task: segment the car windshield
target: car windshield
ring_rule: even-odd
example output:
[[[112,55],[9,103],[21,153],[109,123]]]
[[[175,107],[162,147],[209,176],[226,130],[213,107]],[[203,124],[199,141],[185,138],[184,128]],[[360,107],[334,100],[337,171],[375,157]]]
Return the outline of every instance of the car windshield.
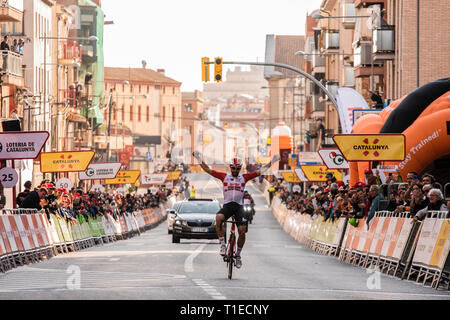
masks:
[[[216,214],[220,209],[220,205],[216,202],[208,202],[204,203],[183,203],[179,210],[179,213],[183,214],[190,213],[199,213],[212,214]]]

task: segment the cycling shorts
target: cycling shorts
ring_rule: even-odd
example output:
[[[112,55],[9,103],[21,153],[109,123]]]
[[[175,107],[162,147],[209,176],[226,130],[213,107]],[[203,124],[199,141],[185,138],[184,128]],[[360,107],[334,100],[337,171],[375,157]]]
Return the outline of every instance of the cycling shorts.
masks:
[[[245,212],[242,205],[239,204],[235,202],[229,202],[231,203],[224,204],[223,208],[216,214],[223,214],[225,217],[226,222],[229,219],[233,216],[234,216],[236,223],[237,226],[244,226],[248,225],[248,222],[249,218]]]

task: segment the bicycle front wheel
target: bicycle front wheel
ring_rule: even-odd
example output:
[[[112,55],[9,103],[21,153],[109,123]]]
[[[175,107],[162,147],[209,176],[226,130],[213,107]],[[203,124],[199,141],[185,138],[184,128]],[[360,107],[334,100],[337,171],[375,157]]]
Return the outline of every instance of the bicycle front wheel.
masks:
[[[235,236],[233,235],[230,240],[230,247],[228,253],[228,279],[230,280],[232,279],[232,275],[234,262],[235,256],[234,258],[234,253],[235,247],[234,249],[235,243]]]

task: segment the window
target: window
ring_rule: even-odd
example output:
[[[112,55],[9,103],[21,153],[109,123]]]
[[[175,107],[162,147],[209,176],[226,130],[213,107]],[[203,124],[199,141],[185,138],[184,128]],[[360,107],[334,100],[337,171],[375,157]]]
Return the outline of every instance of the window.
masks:
[[[139,85],[139,93],[141,93],[141,85]]]
[[[141,106],[138,106],[138,120],[140,123],[141,119]]]
[[[124,123],[125,119],[125,105],[122,105],[122,120]]]
[[[133,113],[134,109],[133,111],[133,106],[130,106],[130,121],[133,121]]]
[[[151,121],[150,120],[150,106],[147,106],[146,119],[147,122]]]
[[[117,121],[117,110],[114,110],[113,117],[114,121]]]
[[[173,90],[173,95],[175,95],[175,87],[173,87],[173,89],[172,92]]]
[[[150,87],[151,86],[147,85],[147,93],[149,93]]]
[[[172,110],[172,122],[175,122],[175,107],[173,107]]]
[[[163,106],[162,121],[165,121],[165,116],[166,110],[165,106]]]

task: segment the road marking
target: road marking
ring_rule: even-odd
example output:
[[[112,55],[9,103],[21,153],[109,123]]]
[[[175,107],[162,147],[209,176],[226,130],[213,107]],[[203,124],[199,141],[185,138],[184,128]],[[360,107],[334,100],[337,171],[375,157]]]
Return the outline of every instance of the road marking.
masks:
[[[199,287],[203,289],[203,291],[204,291],[214,299],[221,300],[226,300],[227,298],[220,293],[212,286],[206,283],[204,280],[200,279],[192,279],[193,282]]]
[[[120,261],[120,258],[112,258],[108,260],[111,262],[115,262]]]
[[[204,244],[200,246],[185,260],[184,268],[186,273],[190,273],[194,272],[193,262],[195,258],[199,255],[206,246],[206,244]]]

